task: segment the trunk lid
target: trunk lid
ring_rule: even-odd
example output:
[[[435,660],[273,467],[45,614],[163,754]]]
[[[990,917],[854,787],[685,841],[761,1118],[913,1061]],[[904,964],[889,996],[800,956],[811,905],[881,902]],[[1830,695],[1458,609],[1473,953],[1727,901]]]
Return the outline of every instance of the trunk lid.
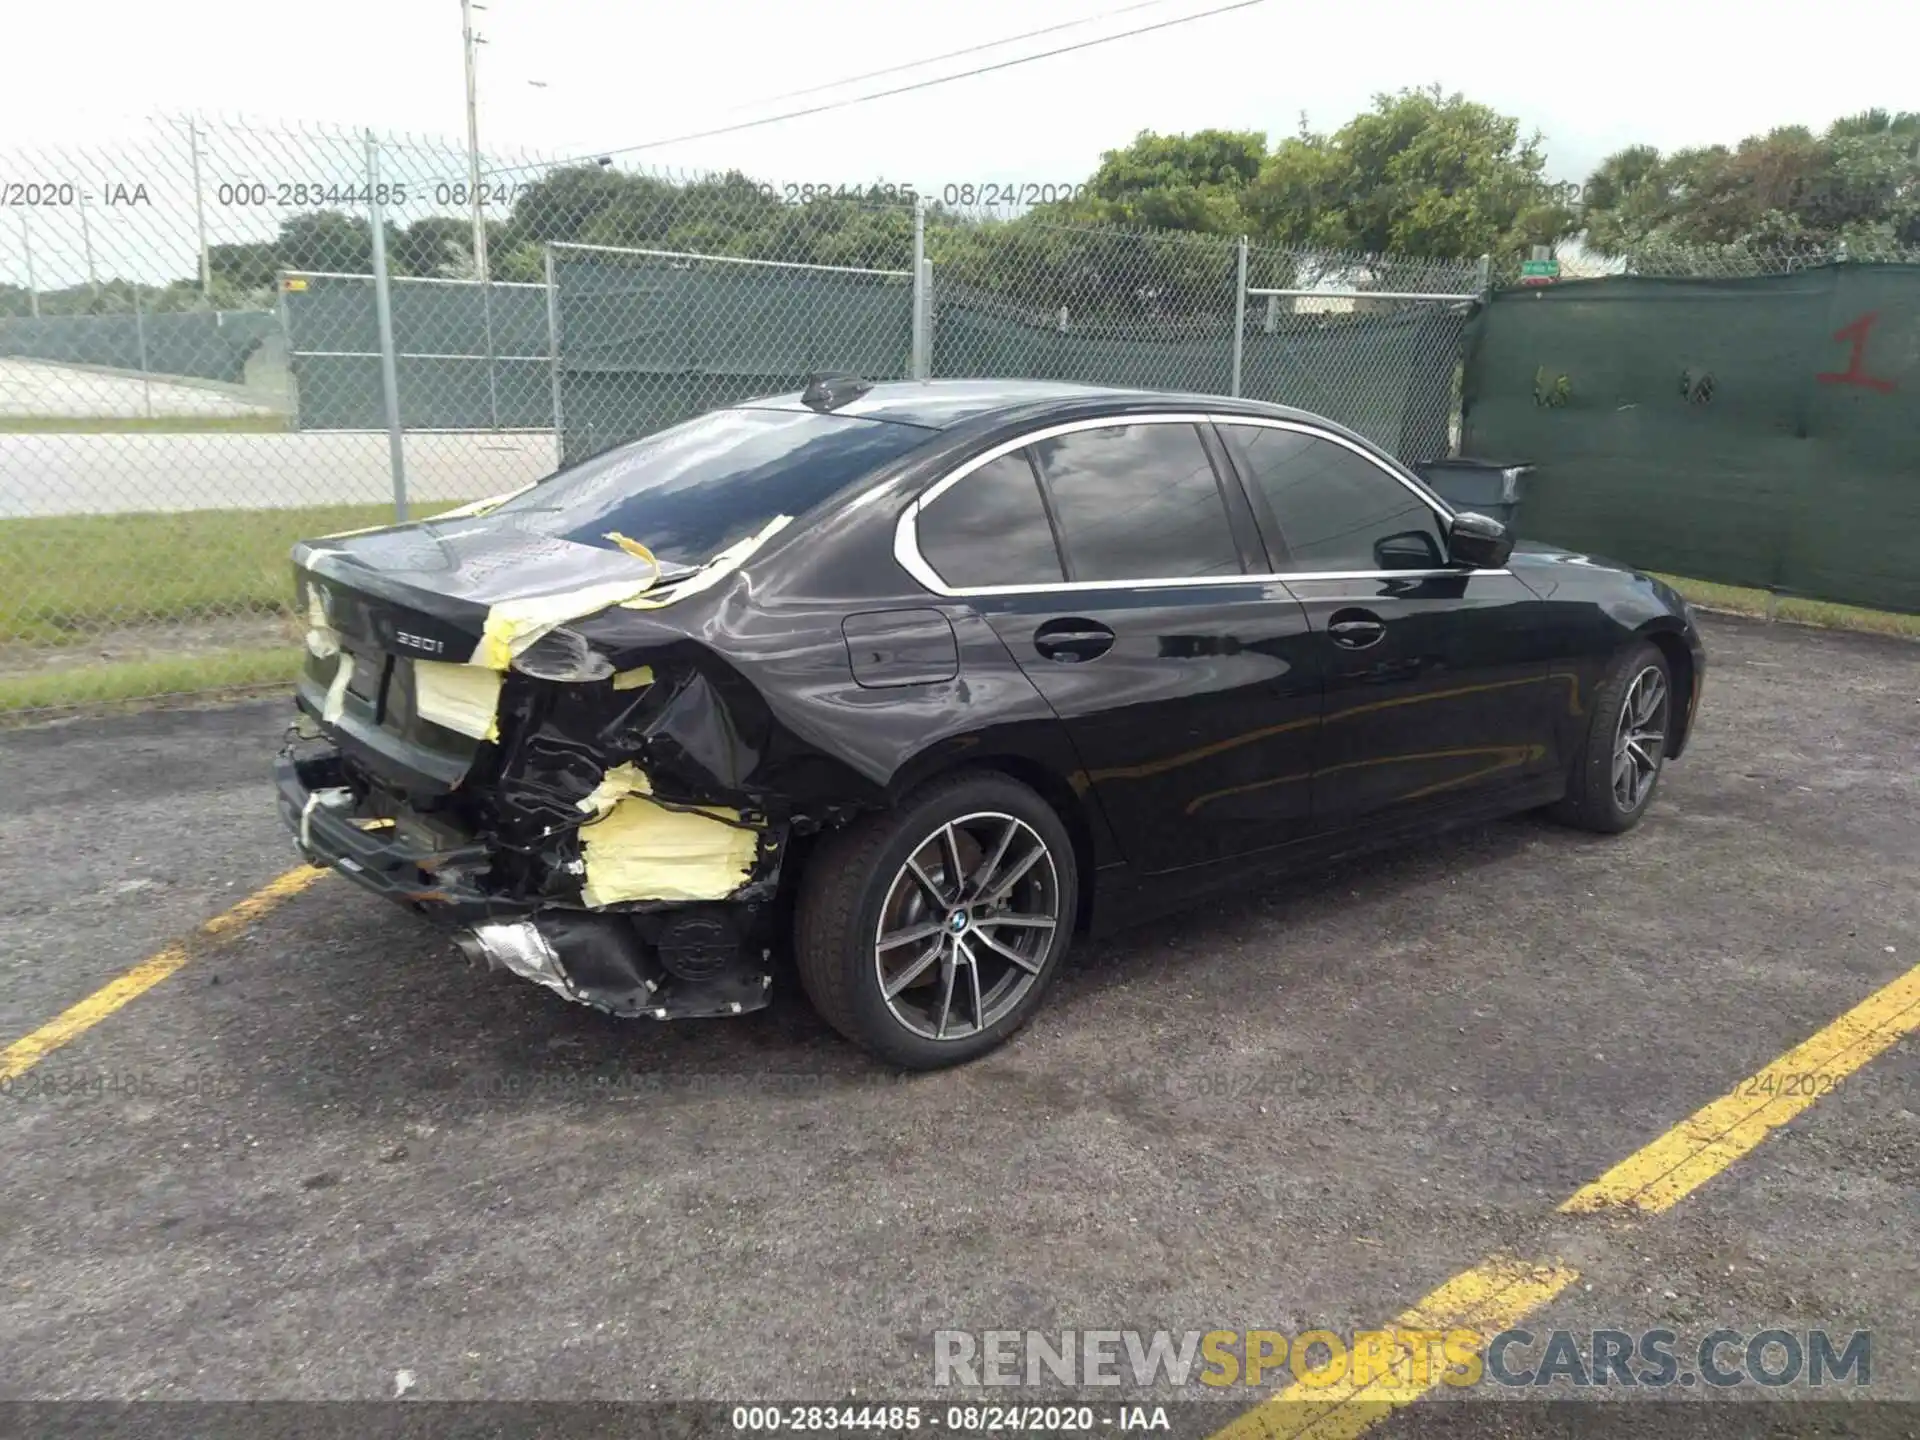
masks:
[[[346,751],[385,779],[409,791],[440,794],[460,784],[482,747],[482,739],[422,718],[419,712],[419,665],[466,665],[477,655],[492,606],[629,582],[638,593],[655,570],[626,551],[532,533],[505,517],[469,516],[302,542],[292,552],[298,603],[309,624],[307,655],[299,683],[299,701]]]

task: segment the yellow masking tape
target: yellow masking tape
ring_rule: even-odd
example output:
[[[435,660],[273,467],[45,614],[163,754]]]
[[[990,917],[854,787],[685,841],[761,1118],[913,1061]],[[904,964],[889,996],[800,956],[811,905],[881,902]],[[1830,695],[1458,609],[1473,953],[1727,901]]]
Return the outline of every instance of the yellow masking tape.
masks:
[[[597,788],[577,804],[577,808],[590,815],[604,815],[620,800],[629,796],[652,794],[649,778],[631,762],[624,762],[607,770]]]
[[[759,846],[755,833],[710,816],[737,817],[737,813],[713,806],[707,813],[666,809],[642,795],[619,799],[604,817],[580,830],[586,877],[581,896],[588,907],[635,900],[692,901],[724,898],[749,880]]]
[[[556,627],[643,594],[655,578],[650,575],[637,580],[626,579],[602,582],[569,592],[502,602],[489,610],[473,663],[492,670],[505,671],[515,656]]]
[[[503,678],[499,672],[475,666],[419,660],[413,662],[417,712],[423,719],[477,739],[498,740],[497,709]]]
[[[655,676],[650,666],[641,666],[635,669],[618,672],[613,676],[612,687],[615,691],[625,691],[645,688],[653,683]]]

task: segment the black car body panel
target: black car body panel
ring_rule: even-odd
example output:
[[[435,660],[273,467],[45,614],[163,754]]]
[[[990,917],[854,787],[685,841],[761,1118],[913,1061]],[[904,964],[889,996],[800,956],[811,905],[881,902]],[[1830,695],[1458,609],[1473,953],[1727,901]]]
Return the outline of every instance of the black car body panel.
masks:
[[[769,426],[836,427],[833,453],[880,457],[853,473],[771,487],[809,498],[799,514],[752,513],[717,527],[731,543],[718,555],[654,556],[649,535],[599,526],[674,513],[676,533],[700,530],[680,513],[629,502],[616,485],[573,487],[590,493],[585,517],[569,509],[566,474],[505,503],[481,503],[451,517],[304,543],[293,551],[311,655],[298,694],[303,732],[279,770],[282,811],[314,862],[461,926],[495,927],[480,951],[570,997],[622,1013],[729,1014],[761,1002],[778,900],[810,837],[968,766],[1008,772],[1036,789],[1062,816],[1080,853],[1083,919],[1105,927],[1236,882],[1251,869],[1303,862],[1555,798],[1611,658],[1637,636],[1658,643],[1686,700],[1669,753],[1684,747],[1705,658],[1686,606],[1668,587],[1627,569],[1534,545],[1496,569],[1314,570],[1257,485],[1254,429],[1327,440],[1404,485],[1427,530],[1443,528],[1449,512],[1417,480],[1364,441],[1317,417],[1256,402],[1008,381],[880,385],[822,415],[791,395],[747,403]],[[1030,457],[1045,504],[1059,505],[1038,470],[1063,461],[1026,443],[1038,433],[1192,427],[1192,467],[1183,480],[1219,495],[1214,574],[1045,584],[955,586],[932,574],[916,547],[943,483],[1004,453]],[[1396,567],[1436,545],[1412,530],[1376,544]],[[1076,575],[1103,542],[1062,541],[1061,574]],[[500,927],[538,919],[542,939]]]

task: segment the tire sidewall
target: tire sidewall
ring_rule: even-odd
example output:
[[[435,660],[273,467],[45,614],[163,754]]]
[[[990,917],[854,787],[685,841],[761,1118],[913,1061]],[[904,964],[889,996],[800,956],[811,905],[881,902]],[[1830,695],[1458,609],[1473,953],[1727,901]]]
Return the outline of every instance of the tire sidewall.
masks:
[[[894,1062],[916,1069],[934,1069],[966,1061],[997,1047],[1026,1023],[1042,1001],[1071,943],[1079,891],[1076,859],[1068,832],[1053,809],[1033,791],[1015,781],[982,775],[937,790],[900,811],[892,837],[875,852],[868,874],[859,880],[861,892],[852,933],[844,941],[848,952],[838,957],[849,981],[847,994],[857,1022],[875,1050]],[[892,880],[907,860],[943,822],[982,810],[1004,811],[1029,825],[1050,850],[1060,897],[1060,916],[1036,981],[1014,1010],[981,1033],[950,1041],[933,1040],[910,1031],[894,1016],[883,997],[874,963],[873,939]]]

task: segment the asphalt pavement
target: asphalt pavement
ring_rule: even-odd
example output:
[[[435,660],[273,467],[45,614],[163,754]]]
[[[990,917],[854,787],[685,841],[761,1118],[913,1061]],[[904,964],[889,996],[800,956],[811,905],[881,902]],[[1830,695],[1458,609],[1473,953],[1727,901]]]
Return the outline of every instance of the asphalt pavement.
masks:
[[[285,702],[76,720],[0,735],[0,867],[9,942],[0,952],[0,1045],[30,1034],[186,936],[185,964],[13,1078],[0,1107],[0,1400],[833,1400],[932,1396],[936,1330],[1356,1330],[1387,1323],[1489,1256],[1521,1256],[1559,1277],[1525,1322],[1536,1329],[1871,1331],[1872,1383],[1847,1397],[1920,1402],[1920,1044],[1899,1040],[1661,1214],[1567,1215],[1565,1198],[1920,965],[1920,646],[1883,639],[1713,619],[1710,674],[1695,741],[1635,833],[1603,840],[1526,816],[1254,890],[1240,899],[1081,947],[1035,1023],[1004,1050],[961,1070],[906,1079],[844,1045],[786,984],[765,1014],[676,1026],[606,1018],[466,961],[430,927],[327,875],[209,937],[194,931],[295,864],[266,780]],[[1537,1411],[1438,1398],[1382,1420],[1380,1433],[1532,1433]],[[1207,1394],[1206,1430],[1262,1398],[1246,1388]],[[1605,1423],[1657,1416],[1645,1407],[1605,1407]]]

